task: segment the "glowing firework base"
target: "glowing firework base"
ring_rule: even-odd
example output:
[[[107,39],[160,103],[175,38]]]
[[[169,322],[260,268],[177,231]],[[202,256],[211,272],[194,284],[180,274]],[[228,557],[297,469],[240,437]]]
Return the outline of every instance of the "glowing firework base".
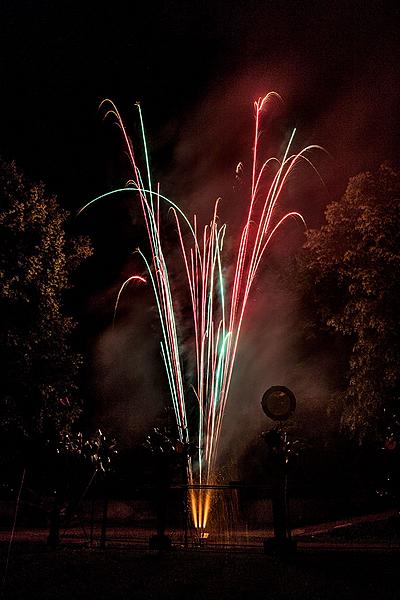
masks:
[[[211,489],[190,489],[189,492],[191,512],[195,534],[201,538],[205,530],[207,523],[211,505]]]

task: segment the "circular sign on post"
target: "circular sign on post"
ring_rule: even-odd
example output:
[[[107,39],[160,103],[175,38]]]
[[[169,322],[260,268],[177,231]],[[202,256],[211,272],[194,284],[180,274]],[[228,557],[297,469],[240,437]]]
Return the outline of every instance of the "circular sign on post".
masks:
[[[284,421],[288,419],[294,411],[296,406],[296,400],[293,392],[284,386],[271,386],[264,394],[261,401],[262,409],[267,416],[273,420],[278,421]]]

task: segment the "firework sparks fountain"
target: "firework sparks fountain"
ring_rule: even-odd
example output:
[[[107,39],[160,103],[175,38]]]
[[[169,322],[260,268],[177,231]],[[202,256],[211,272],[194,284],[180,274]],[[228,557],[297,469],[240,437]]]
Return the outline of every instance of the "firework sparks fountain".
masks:
[[[215,469],[222,424],[230,387],[243,321],[254,280],[267,248],[278,229],[292,216],[304,223],[303,217],[296,211],[282,213],[283,192],[288,178],[299,161],[312,165],[307,155],[311,150],[320,147],[313,145],[293,153],[291,148],[295,134],[293,130],[282,158],[259,159],[258,152],[261,118],[271,102],[281,99],[277,93],[271,92],[254,102],[255,126],[249,199],[230,280],[225,281],[223,253],[226,224],[219,224],[217,200],[209,224],[200,229],[196,215],[191,219],[173,202],[161,193],[159,184],[153,185],[146,139],[141,110],[137,103],[141,127],[145,164],[145,178],[143,178],[120,113],[112,101],[106,99],[102,105],[107,107],[106,116],[114,116],[121,131],[131,164],[133,177],[124,188],[111,191],[94,199],[82,208],[81,212],[102,198],[108,198],[117,193],[129,193],[139,200],[151,252],[147,257],[140,249],[138,251],[144,262],[154,293],[162,334],[160,345],[174,411],[179,440],[187,446],[196,439],[198,450],[196,458],[188,455],[187,470],[193,525],[201,534],[206,526],[211,506],[211,487],[215,478]],[[194,363],[194,378],[190,385],[197,402],[197,424],[190,426],[188,419],[189,388],[185,388],[176,304],[171,283],[171,276],[161,233],[162,205],[167,206],[175,221],[191,307],[192,335]],[[115,307],[114,318],[122,291],[130,280],[144,280],[139,275],[132,275],[121,286]]]

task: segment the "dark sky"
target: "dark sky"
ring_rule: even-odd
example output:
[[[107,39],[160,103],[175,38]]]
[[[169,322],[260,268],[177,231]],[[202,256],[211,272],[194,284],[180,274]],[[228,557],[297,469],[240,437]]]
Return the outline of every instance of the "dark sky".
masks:
[[[300,141],[321,143],[333,154],[338,170],[347,175],[393,155],[397,152],[399,80],[399,8],[391,8],[392,2],[361,2],[221,1],[115,2],[101,3],[45,0],[1,1],[1,119],[0,156],[16,159],[34,179],[42,179],[72,208],[117,182],[121,160],[120,148],[97,112],[98,103],[107,96],[115,100],[133,132],[135,118],[134,101],[141,100],[159,177],[176,174],[181,166],[183,152],[186,172],[201,154],[215,154],[219,162],[228,146],[247,146],[253,98],[274,88],[285,97],[288,122],[301,128]],[[196,185],[196,173],[183,172],[181,185]],[[221,134],[222,125],[227,133],[225,147]]]

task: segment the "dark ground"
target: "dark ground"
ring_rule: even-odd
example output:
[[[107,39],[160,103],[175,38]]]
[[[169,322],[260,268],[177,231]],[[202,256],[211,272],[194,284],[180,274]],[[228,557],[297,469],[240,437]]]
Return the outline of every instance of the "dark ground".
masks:
[[[300,550],[292,562],[286,563],[264,555],[261,550],[241,552],[211,551],[176,551],[160,556],[136,549],[109,549],[105,551],[66,547],[54,552],[27,546],[15,548],[10,568],[4,598],[15,599],[35,598],[64,600],[129,598],[137,600],[154,598],[175,600],[184,599],[198,600],[208,599],[229,600],[253,598],[304,600],[361,598],[365,600],[380,597],[387,600],[399,598],[400,571],[398,567],[400,554],[396,552]]]
[[[40,598],[44,600],[117,599],[149,600],[153,598],[169,600],[226,600],[245,599],[292,600],[375,599],[379,597],[385,600],[398,599],[400,595],[400,535],[397,516],[387,516],[383,519],[340,523],[320,529],[316,528],[296,537],[299,544],[297,554],[286,561],[265,555],[261,546],[212,549],[208,547],[184,549],[177,547],[171,551],[160,555],[149,551],[147,546],[119,545],[111,542],[105,550],[91,549],[79,543],[65,543],[56,550],[49,550],[40,536],[34,541],[15,540],[11,550],[7,578],[2,599]],[[0,544],[0,557],[4,572],[8,546],[4,535]]]

